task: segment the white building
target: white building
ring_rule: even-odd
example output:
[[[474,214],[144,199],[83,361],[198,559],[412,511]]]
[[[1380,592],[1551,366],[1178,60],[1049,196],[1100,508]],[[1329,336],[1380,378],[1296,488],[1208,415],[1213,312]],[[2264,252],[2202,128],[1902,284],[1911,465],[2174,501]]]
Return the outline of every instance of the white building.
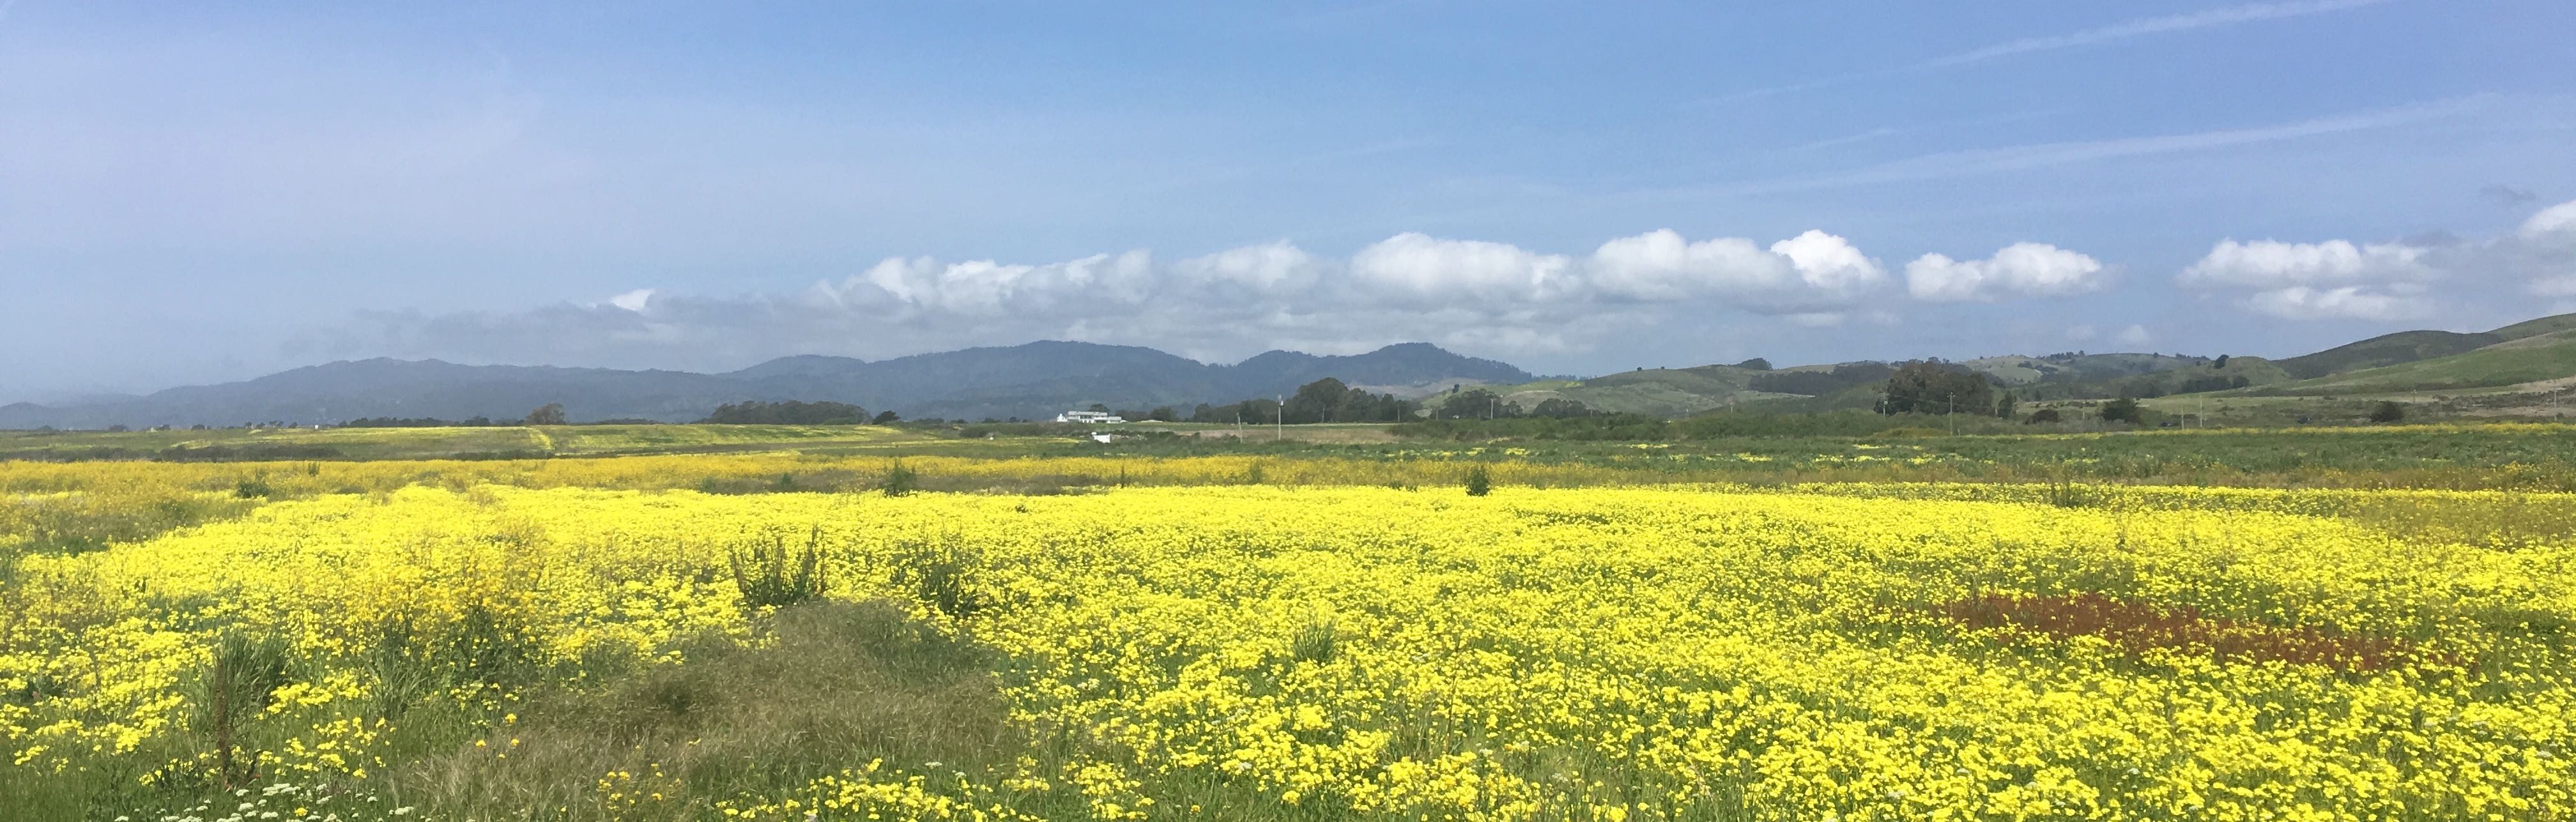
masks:
[[[1062,423],[1108,424],[1125,423],[1124,419],[1117,415],[1105,412],[1087,411],[1066,411],[1058,415],[1056,421]]]

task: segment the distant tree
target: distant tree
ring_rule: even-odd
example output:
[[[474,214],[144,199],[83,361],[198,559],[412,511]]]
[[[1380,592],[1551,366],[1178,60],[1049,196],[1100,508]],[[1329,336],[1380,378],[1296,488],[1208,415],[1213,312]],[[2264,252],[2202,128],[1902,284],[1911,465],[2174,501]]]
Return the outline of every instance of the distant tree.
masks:
[[[1758,371],[1768,371],[1773,370],[1772,364],[1765,358],[1755,357],[1736,364],[1734,367]]]
[[[2099,418],[2108,422],[2142,423],[2143,419],[2140,407],[2134,398],[2119,398],[2103,404],[2099,412]]]
[[[1104,404],[1098,403],[1094,403],[1089,406],[1087,410],[1097,413],[1110,413],[1111,409]]]
[[[880,425],[887,425],[900,421],[898,413],[889,410],[879,412],[872,420],[873,424]]]
[[[2007,391],[2002,394],[1996,403],[1996,416],[2005,419],[2012,419],[2015,414],[2015,407],[2017,403],[2017,398],[2013,392]]]
[[[2382,401],[2376,404],[2368,416],[2369,420],[2376,423],[2394,423],[2404,420],[2406,413],[2404,407],[2396,401]]]
[[[1894,369],[1879,363],[1855,363],[1836,366],[1829,371],[1802,371],[1762,373],[1754,376],[1749,385],[1755,391],[1822,396],[1870,383],[1883,382],[1895,373]]]
[[[1500,396],[1481,388],[1454,393],[1440,405],[1438,416],[1451,419],[1497,417],[1502,416]]]
[[[700,422],[720,424],[850,425],[865,424],[871,418],[863,408],[848,403],[791,401],[775,403],[754,401],[722,405]]]
[[[1585,404],[1579,401],[1565,398],[1551,398],[1539,402],[1531,411],[1532,416],[1561,419],[1588,416],[1592,412]]]
[[[2215,369],[2224,369],[2229,361],[2230,355],[2223,354],[2216,358],[2213,367]]]
[[[2057,423],[2061,421],[2061,416],[2059,411],[2053,408],[2045,408],[2034,412],[2025,420],[2025,424]]]
[[[1985,414],[1994,404],[1994,386],[1982,376],[1959,366],[1934,360],[1922,360],[1904,363],[1887,379],[1884,389],[1887,395],[1884,410],[1888,413],[1917,413],[1944,414],[1960,411]]]
[[[569,423],[564,407],[559,403],[550,403],[530,412],[524,419],[524,425],[564,425]]]
[[[1145,417],[1149,420],[1163,422],[1173,422],[1178,421],[1178,415],[1175,409],[1169,406],[1160,406],[1151,410]]]

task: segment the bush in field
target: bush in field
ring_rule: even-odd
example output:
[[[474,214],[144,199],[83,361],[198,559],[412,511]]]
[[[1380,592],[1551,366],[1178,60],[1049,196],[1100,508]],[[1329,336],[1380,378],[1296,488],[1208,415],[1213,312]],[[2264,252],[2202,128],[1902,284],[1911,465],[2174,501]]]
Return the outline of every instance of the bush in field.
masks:
[[[917,472],[909,468],[900,460],[896,460],[891,463],[880,489],[888,496],[902,496],[917,490],[919,478]]]
[[[729,562],[743,606],[747,608],[779,607],[821,598],[826,588],[822,570],[824,554],[819,526],[808,537],[801,548],[791,551],[783,535],[773,534],[747,541],[729,551]]]
[[[2104,403],[2100,408],[2099,417],[2106,422],[2118,422],[2139,423],[2144,422],[2139,404],[2134,399],[2120,398]]]
[[[896,556],[891,580],[897,588],[907,591],[917,601],[952,618],[963,620],[987,609],[993,603],[974,583],[977,572],[978,553],[950,541],[935,543],[922,543],[905,546]]]
[[[1490,473],[1484,465],[1476,465],[1469,468],[1465,477],[1465,490],[1471,496],[1485,496],[1490,492],[1491,486]]]
[[[2035,411],[2024,420],[2026,424],[2056,423],[2061,421],[2062,417],[2058,410],[2050,408]]]
[[[1327,617],[1315,617],[1308,620],[1293,639],[1291,649],[1292,657],[1300,661],[1319,663],[1329,663],[1339,655],[1340,640],[1337,621]]]
[[[290,659],[286,643],[273,637],[229,630],[217,635],[208,664],[202,669],[192,701],[192,727],[207,738],[212,747],[216,781],[226,789],[253,776],[258,758],[242,755],[241,738],[248,726],[273,703],[275,692],[287,683]]]
[[[2380,423],[2394,423],[2402,421],[2406,415],[2404,407],[2396,401],[2381,401],[2374,406],[2368,417],[2371,422]]]

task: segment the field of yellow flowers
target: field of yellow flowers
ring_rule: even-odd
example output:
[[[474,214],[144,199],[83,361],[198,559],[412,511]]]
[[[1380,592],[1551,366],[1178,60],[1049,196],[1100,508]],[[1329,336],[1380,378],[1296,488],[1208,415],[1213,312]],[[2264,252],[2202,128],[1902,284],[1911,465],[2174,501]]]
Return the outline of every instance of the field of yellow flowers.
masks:
[[[2514,491],[2219,489],[2061,484],[1618,485],[1550,466],[1501,466],[1491,495],[1469,496],[1431,466],[1380,484],[1315,482],[1327,468],[1288,460],[1192,463],[1195,481],[1111,465],[923,464],[941,471],[1138,472],[1136,485],[1069,494],[744,490],[657,479],[670,465],[632,458],[569,465],[365,463],[247,475],[239,466],[0,465],[0,539],[28,543],[0,583],[0,791],[24,818],[325,819],[1427,818],[1432,819],[2566,819],[2576,815],[2576,496]],[[973,674],[894,716],[991,698],[994,722],[967,744],[906,724],[794,748],[793,764],[750,769],[691,749],[726,744],[703,722],[665,740],[634,718],[708,715],[723,689],[755,689],[785,703],[846,667],[805,650],[793,620],[833,603],[892,603],[901,620],[869,648],[934,648]],[[133,516],[131,535],[71,543],[46,512],[115,510]],[[513,792],[504,775],[579,768],[577,790]],[[574,721],[593,727],[634,762],[562,750]],[[681,686],[757,663],[711,696]],[[899,688],[906,656],[854,691]]]

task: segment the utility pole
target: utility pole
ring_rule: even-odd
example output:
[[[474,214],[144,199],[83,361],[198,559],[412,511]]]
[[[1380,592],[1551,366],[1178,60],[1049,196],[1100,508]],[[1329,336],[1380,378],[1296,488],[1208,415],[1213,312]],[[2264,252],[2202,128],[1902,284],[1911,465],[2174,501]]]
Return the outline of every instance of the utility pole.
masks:
[[[1955,401],[1955,393],[1950,393],[1945,400],[1945,415],[1949,422],[1949,431],[1952,436],[1956,435]]]
[[[1274,433],[1274,443],[1284,441],[1284,396],[1275,395],[1276,415]]]

